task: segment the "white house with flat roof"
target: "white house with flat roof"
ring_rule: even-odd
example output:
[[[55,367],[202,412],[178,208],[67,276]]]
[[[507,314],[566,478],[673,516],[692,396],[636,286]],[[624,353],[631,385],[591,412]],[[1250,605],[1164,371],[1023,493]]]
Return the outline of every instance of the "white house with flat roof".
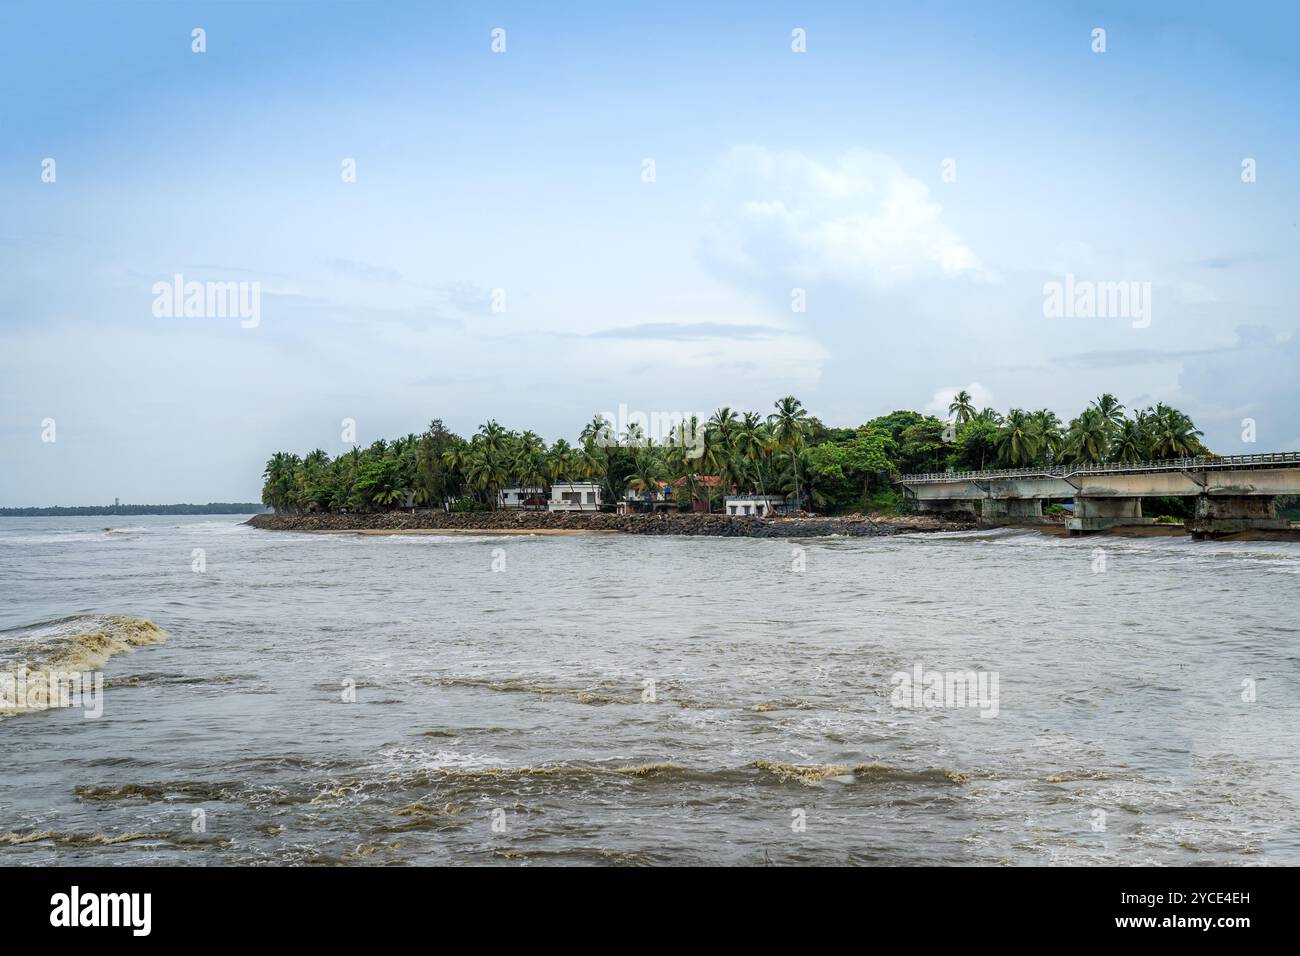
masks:
[[[757,516],[764,517],[772,515],[782,508],[785,502],[784,496],[778,495],[735,495],[724,498],[724,513],[729,516]]]
[[[601,504],[601,489],[598,484],[590,482],[555,482],[551,488],[551,495],[547,505],[549,511],[597,511]]]

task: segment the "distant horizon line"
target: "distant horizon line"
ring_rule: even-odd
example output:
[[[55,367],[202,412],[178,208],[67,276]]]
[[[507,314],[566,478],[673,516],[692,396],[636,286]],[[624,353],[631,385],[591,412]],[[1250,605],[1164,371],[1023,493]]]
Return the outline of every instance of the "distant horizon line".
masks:
[[[149,503],[141,504],[119,503],[102,505],[0,506],[0,517],[125,515],[166,514],[255,514],[269,509],[263,503],[248,501],[213,501],[205,503],[175,503],[167,504]]]

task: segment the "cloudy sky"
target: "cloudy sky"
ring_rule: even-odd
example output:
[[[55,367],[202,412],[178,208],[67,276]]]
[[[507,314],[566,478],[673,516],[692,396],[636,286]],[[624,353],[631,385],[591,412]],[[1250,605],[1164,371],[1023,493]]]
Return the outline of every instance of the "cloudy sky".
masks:
[[[420,430],[435,416],[465,434],[487,419],[569,440],[598,411],[707,412],[719,405],[764,411],[791,392],[830,425],[855,425],[896,408],[939,409],[960,386],[994,407],[1052,407],[1066,420],[1103,390],[1130,406],[1169,401],[1191,414],[1220,453],[1300,449],[1299,86],[1295,5],[1168,3],[627,4],[353,3],[5,3],[0,9],[0,505],[256,500],[262,465],[273,450],[342,452],[341,420],[355,419],[359,443]],[[259,282],[260,318],[156,316],[154,284],[180,274],[188,282]],[[1075,281],[1150,283],[1149,322],[1122,316],[1045,317],[1044,284]],[[1244,417],[1257,420],[1257,444],[1242,444]],[[206,53],[193,52],[193,29],[205,30]]]

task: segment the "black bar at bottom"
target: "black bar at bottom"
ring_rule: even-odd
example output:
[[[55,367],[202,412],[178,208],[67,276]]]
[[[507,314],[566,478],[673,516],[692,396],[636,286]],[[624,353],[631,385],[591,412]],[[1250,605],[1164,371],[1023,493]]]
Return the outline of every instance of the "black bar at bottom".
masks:
[[[885,925],[974,942],[968,931],[1018,930],[1071,941],[1101,937],[1186,940],[1193,936],[1230,944],[1242,933],[1286,927],[1282,912],[1295,871],[1288,869],[1086,869],[1048,868],[836,869],[788,874],[768,868],[702,873],[691,870],[592,874],[581,869],[539,874],[496,869],[348,868],[213,868],[82,868],[2,869],[7,937],[12,944],[25,937],[102,939],[213,943],[246,940],[254,926],[259,944],[280,939],[302,946],[314,942],[375,944],[375,931],[440,926],[439,938],[456,929],[541,932],[546,928],[590,931],[641,928],[649,939],[686,923],[746,932],[764,926],[843,931]]]

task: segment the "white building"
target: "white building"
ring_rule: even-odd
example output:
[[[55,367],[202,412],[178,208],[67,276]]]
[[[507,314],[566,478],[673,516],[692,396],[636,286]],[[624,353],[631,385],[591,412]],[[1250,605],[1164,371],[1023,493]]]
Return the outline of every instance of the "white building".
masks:
[[[547,504],[549,511],[597,511],[601,504],[601,489],[598,484],[590,482],[557,482],[552,485],[550,498]]]
[[[671,486],[664,482],[647,496],[645,492],[629,487],[626,492],[623,500],[617,503],[617,510],[621,515],[646,510],[662,510],[666,507],[673,504],[674,500],[671,495]]]
[[[730,516],[769,516],[777,512],[785,503],[784,497],[779,495],[735,495],[724,498],[724,513]]]
[[[545,510],[549,503],[547,499],[545,489],[538,487],[522,487],[512,486],[500,490],[498,497],[498,506],[507,509],[528,509]]]

